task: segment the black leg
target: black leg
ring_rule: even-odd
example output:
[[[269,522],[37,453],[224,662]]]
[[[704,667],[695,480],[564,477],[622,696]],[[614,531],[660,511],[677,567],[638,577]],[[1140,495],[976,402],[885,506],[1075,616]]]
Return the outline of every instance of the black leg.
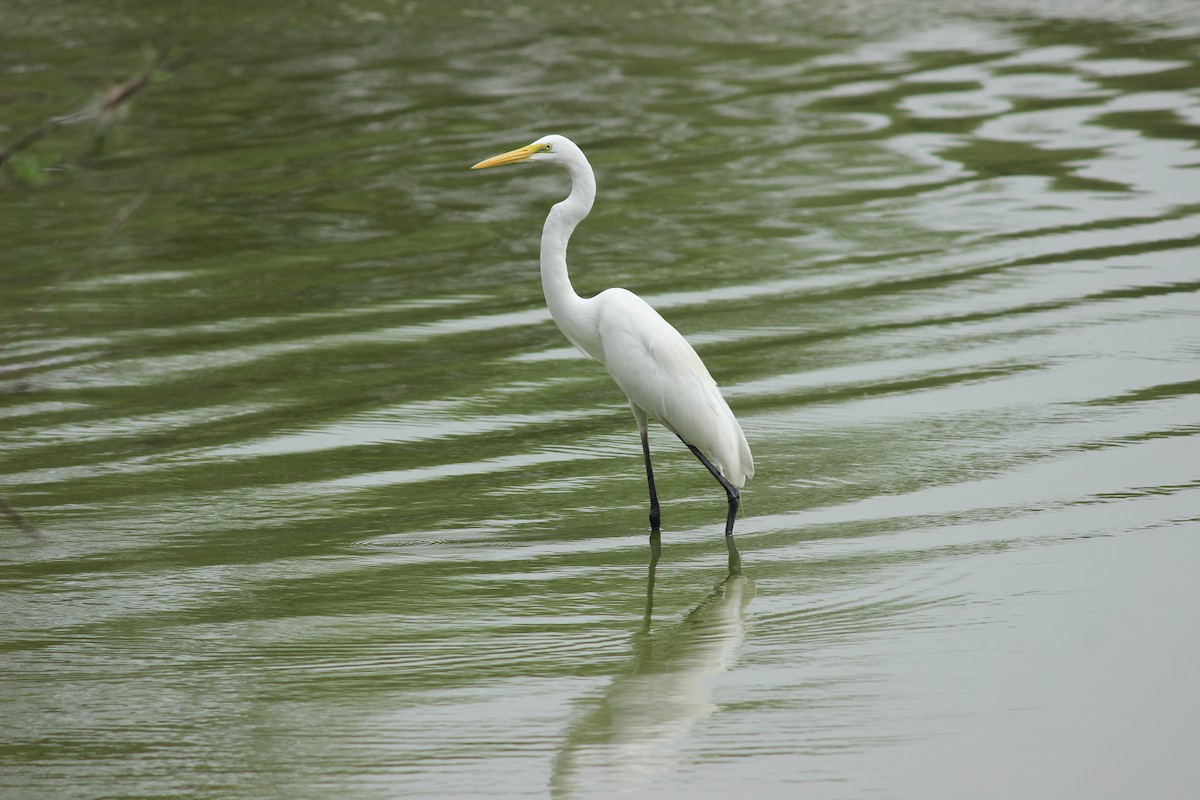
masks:
[[[725,532],[725,536],[732,536],[734,523],[740,504],[740,493],[698,449],[685,441],[684,443],[717,480],[727,492],[728,512]]]
[[[657,495],[650,455],[647,431],[644,427],[641,431],[641,439],[644,456],[647,479],[649,488],[650,504],[649,520],[652,532],[660,531],[661,516],[660,506]]]

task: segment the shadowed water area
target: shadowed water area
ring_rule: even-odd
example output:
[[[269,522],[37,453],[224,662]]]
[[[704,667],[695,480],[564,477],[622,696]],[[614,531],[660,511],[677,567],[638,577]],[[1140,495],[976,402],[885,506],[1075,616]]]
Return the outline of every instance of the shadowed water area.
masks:
[[[1185,797],[1195,790],[1200,533],[1200,18],[1192,3],[953,4],[779,5],[367,3],[301,6],[291,18],[214,50],[139,96],[95,153],[89,126],[61,128],[0,183],[0,332],[14,325],[140,191],[153,194],[0,356],[0,491],[42,534],[0,527],[0,793],[5,798],[656,797],[854,798]],[[470,164],[556,131],[580,143],[597,171],[598,200],[568,253],[577,291],[623,286],[642,294],[696,345],[745,428],[759,471],[746,488],[733,551],[725,546],[723,491],[667,430],[651,430],[663,516],[662,540],[648,540],[641,450],[629,407],[602,367],[579,356],[552,326],[537,279],[537,241],[546,209],[569,189],[560,169],[529,165],[471,173]],[[171,10],[16,1],[0,10],[0,147],[144,66],[147,42],[198,45],[271,10],[209,3]]]

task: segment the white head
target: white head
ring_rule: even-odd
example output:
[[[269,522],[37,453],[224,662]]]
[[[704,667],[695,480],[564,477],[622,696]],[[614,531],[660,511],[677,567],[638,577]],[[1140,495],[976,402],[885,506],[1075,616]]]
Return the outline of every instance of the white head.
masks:
[[[516,163],[542,161],[557,163],[569,169],[588,163],[581,149],[569,139],[561,135],[551,134],[540,138],[528,145],[490,158],[473,165],[471,169],[480,169]]]

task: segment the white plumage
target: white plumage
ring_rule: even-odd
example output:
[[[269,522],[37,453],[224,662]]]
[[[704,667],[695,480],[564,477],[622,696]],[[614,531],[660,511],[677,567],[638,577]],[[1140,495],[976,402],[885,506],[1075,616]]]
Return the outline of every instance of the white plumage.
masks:
[[[551,209],[544,226],[541,249],[541,277],[546,300],[552,316],[562,333],[582,352],[605,365],[619,387],[628,398],[641,435],[651,501],[650,519],[652,528],[658,531],[661,515],[653,477],[647,435],[647,419],[657,420],[680,438],[721,483],[729,498],[726,534],[730,536],[740,503],[739,490],[754,473],[753,459],[743,431],[698,354],[686,339],[644,300],[623,288],[608,289],[591,298],[581,298],[571,286],[566,263],[567,243],[575,227],[590,211],[595,195],[595,176],[582,150],[567,138],[552,134],[523,147],[475,164],[474,169],[528,161],[549,161],[565,167],[573,178],[570,195]]]

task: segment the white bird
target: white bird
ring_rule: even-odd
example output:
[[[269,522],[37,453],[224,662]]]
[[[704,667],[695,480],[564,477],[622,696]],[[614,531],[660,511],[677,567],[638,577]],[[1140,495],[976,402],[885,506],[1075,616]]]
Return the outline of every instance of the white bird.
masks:
[[[555,323],[566,338],[584,354],[604,364],[629,401],[641,438],[650,498],[650,525],[655,532],[661,527],[661,512],[654,481],[648,438],[648,419],[655,419],[676,434],[724,488],[729,503],[725,534],[731,537],[740,502],[740,489],[754,473],[752,455],[743,431],[707,369],[691,344],[648,303],[624,288],[610,288],[588,299],[575,293],[568,274],[566,252],[571,234],[592,208],[596,190],[594,172],[581,149],[565,136],[547,135],[530,144],[477,163],[472,170],[523,162],[550,162],[564,167],[573,179],[569,197],[553,206],[545,221],[541,242],[540,269],[545,299]]]

